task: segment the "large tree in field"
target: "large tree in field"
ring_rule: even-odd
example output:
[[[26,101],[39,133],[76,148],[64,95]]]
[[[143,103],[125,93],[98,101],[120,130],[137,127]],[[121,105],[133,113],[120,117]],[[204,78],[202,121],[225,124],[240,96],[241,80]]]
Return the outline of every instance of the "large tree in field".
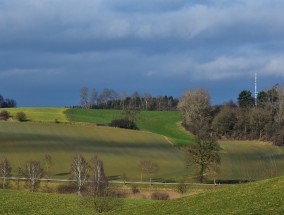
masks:
[[[192,90],[188,90],[184,93],[179,102],[178,107],[183,117],[183,121],[184,123],[195,135],[200,136],[204,130],[209,130],[210,114],[210,96],[208,91],[204,89],[198,88],[200,89]]]
[[[219,146],[216,140],[212,135],[208,135],[207,138],[197,138],[194,144],[189,144],[185,149],[186,161],[186,165],[194,165],[198,168],[199,176],[198,174],[199,180],[202,184],[204,182],[205,174],[206,172],[211,170],[211,167],[213,167],[220,164],[221,160],[218,150]],[[205,136],[207,135],[202,135]]]
[[[86,182],[89,177],[90,167],[88,163],[82,155],[78,154],[74,156],[71,166],[70,170],[71,172],[71,177],[74,181],[75,185],[76,185],[78,190],[77,189],[79,196],[81,193],[82,187],[84,186]]]
[[[7,177],[10,177],[11,175],[11,171],[12,169],[7,159],[8,158],[5,158],[1,160],[0,165],[0,176],[2,179],[2,188],[5,189],[7,182]]]

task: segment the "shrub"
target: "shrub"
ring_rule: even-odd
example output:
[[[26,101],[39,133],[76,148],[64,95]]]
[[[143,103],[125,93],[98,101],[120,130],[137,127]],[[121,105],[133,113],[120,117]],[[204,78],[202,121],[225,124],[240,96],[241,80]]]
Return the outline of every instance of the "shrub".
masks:
[[[16,115],[16,119],[21,122],[28,120],[27,119],[26,114],[23,112],[17,112]]]
[[[169,198],[169,194],[164,192],[154,192],[153,194],[152,192],[151,199],[156,200],[168,200]]]
[[[114,127],[116,127],[128,129],[138,130],[138,128],[134,122],[128,119],[124,118],[120,119],[116,119],[112,121],[109,125],[109,126]]]
[[[183,182],[182,182],[178,184],[176,188],[178,190],[176,191],[182,194],[186,193],[188,189],[188,185]]]
[[[57,190],[58,193],[62,194],[66,194],[75,193],[77,189],[76,186],[75,186],[72,184],[62,184],[58,185],[56,190]]]
[[[9,119],[10,115],[9,112],[4,110],[5,111],[1,111],[0,114],[0,120],[5,120],[5,121]]]
[[[140,191],[138,187],[134,185],[131,187],[131,190],[134,195],[135,194],[140,193]]]

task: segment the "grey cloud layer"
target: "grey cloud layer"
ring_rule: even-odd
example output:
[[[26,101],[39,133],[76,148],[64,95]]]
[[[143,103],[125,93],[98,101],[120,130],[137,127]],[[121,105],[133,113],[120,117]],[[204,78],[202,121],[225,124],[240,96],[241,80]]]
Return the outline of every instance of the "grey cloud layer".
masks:
[[[37,74],[44,74],[45,83],[54,83],[53,75],[58,75],[65,86],[69,84],[91,84],[91,79],[104,80],[110,76],[125,80],[127,76],[129,84],[133,81],[131,77],[137,76],[146,81],[150,79],[188,79],[192,81],[207,80],[215,81],[236,78],[241,79],[256,72],[268,77],[284,77],[283,67],[284,57],[283,49],[284,43],[284,16],[283,12],[284,2],[279,0],[239,0],[233,1],[223,0],[217,1],[209,0],[205,1],[165,0],[139,1],[129,0],[114,1],[94,0],[70,1],[52,0],[1,0],[0,5],[0,58],[0,78],[5,79],[7,83],[20,77],[26,76],[27,82],[36,82],[37,77],[42,76]],[[112,85],[116,82],[109,79],[108,83]]]

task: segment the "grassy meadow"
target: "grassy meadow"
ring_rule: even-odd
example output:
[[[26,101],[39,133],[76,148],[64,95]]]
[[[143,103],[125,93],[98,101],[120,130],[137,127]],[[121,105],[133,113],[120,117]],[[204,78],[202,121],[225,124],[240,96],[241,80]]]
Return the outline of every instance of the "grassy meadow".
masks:
[[[155,201],[139,199],[124,199],[122,207],[115,211],[103,214],[137,215],[148,214],[156,215],[173,214],[179,215],[190,214],[200,215],[207,214],[217,215],[222,214],[226,215],[229,214],[238,215],[247,214],[280,215],[284,213],[284,197],[283,193],[284,181],[284,177],[278,177],[273,179],[255,182],[247,184],[235,185],[199,194],[191,195],[180,199],[163,201]],[[51,214],[97,214],[91,204],[90,205],[82,204],[84,197],[73,195],[38,193],[34,193],[6,190],[0,190],[0,199],[1,205],[0,210],[0,214]]]
[[[45,122],[53,122],[56,120],[58,120],[60,122],[66,122],[68,121],[66,116],[65,114],[66,108],[48,108],[42,107],[44,108],[4,108],[0,110],[7,110],[13,118],[15,116],[17,112],[23,112],[26,114],[27,118],[28,121]]]
[[[175,111],[141,111],[137,120],[137,124],[140,129],[148,131],[165,136],[169,139],[169,141],[175,144],[180,145],[185,145],[192,142],[192,136],[182,128],[181,123],[181,118],[179,112]],[[114,119],[121,117],[121,111],[117,110],[95,110],[73,109],[69,109],[65,111],[67,118],[70,122],[84,122],[101,124],[105,124],[110,123]]]
[[[23,123],[9,122],[0,122],[0,156],[6,156],[11,162],[13,167],[23,166],[26,160],[33,159],[42,160],[46,154],[50,154],[55,164],[51,170],[53,177],[60,177],[67,178],[72,157],[77,153],[82,153],[88,160],[93,156],[98,155],[104,162],[106,171],[109,176],[118,176],[124,173],[133,180],[140,180],[140,172],[138,166],[140,160],[147,159],[153,160],[159,164],[160,170],[156,177],[165,178],[179,177],[185,174],[185,170],[181,153],[166,140],[163,136],[152,133],[100,126],[90,125],[75,125],[51,123],[33,123],[27,122]]]
[[[21,111],[25,112],[29,121],[23,123],[13,122],[0,122],[0,156],[7,156],[11,161],[14,168],[23,165],[24,160],[33,159],[43,160],[44,154],[50,154],[56,164],[52,169],[52,177],[65,178],[69,177],[68,173],[71,160],[75,153],[81,152],[89,159],[96,154],[104,160],[106,173],[115,178],[125,172],[131,180],[140,180],[138,165],[141,159],[150,159],[159,163],[160,171],[154,177],[158,179],[178,179],[187,174],[190,179],[195,173],[194,168],[185,169],[183,161],[183,153],[176,147],[172,147],[173,144],[181,146],[192,142],[192,136],[185,131],[180,125],[181,121],[179,113],[173,111],[169,112],[165,111],[140,112],[138,121],[139,131],[134,131],[103,126],[98,126],[94,124],[107,124],[113,119],[119,118],[122,114],[117,110],[96,110],[53,108],[13,108],[7,110],[13,115],[17,112]],[[284,175],[284,148],[272,146],[271,144],[257,141],[220,141],[222,162],[219,175],[215,177],[222,181],[245,180],[254,180]],[[208,174],[209,179],[213,178],[214,174]],[[56,119],[62,123],[54,123]]]

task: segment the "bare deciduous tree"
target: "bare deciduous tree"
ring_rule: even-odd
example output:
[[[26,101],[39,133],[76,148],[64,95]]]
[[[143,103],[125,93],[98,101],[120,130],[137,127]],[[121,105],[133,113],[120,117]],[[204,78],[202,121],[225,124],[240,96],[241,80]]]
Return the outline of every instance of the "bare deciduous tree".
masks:
[[[5,189],[7,182],[6,178],[11,176],[11,171],[12,169],[7,159],[8,158],[4,158],[0,163],[0,177],[2,177],[2,185],[3,189]]]
[[[210,171],[210,167],[220,164],[221,160],[220,156],[217,150],[218,150],[218,144],[215,138],[209,135],[210,136],[206,139],[197,139],[195,144],[190,144],[185,148],[186,160],[186,164],[189,165],[193,164],[197,166],[199,169],[199,180],[202,184],[203,183],[206,171]]]
[[[79,196],[81,193],[82,187],[83,187],[89,177],[90,167],[88,163],[82,155],[78,154],[74,156],[71,166],[70,170],[71,172],[71,178],[76,181],[74,181],[74,182],[77,187]]]
[[[88,88],[86,87],[82,87],[80,91],[81,100],[81,104],[83,108],[88,108],[89,103],[88,102]]]
[[[51,155],[47,154],[44,156],[44,163],[45,173],[47,174],[51,173],[50,172],[51,167],[55,164],[54,163],[52,159]]]
[[[94,192],[95,196],[102,196],[106,195],[106,193],[108,185],[108,181],[104,171],[103,163],[104,162],[97,158],[99,157],[94,157],[92,160],[93,165],[94,177]]]
[[[95,103],[97,99],[98,95],[97,91],[94,89],[93,89],[90,99],[89,105],[88,103],[89,108],[93,108],[92,107]]]
[[[204,130],[208,130],[210,118],[210,96],[208,91],[204,89],[197,89],[195,90],[187,90],[182,97],[179,102],[178,107],[182,114],[184,123],[195,135],[199,136]]]
[[[27,178],[27,181],[30,187],[31,192],[34,192],[36,188],[40,182],[41,177],[42,179],[43,173],[43,169],[41,166],[40,162],[35,160],[30,160],[32,161],[27,161],[26,164],[25,169],[23,173],[23,176]]]
[[[150,179],[150,183],[152,183],[152,174],[157,173],[159,171],[159,167],[157,163],[150,160],[141,160],[139,165],[141,170],[141,182],[143,179],[143,173],[147,174],[148,175]]]

